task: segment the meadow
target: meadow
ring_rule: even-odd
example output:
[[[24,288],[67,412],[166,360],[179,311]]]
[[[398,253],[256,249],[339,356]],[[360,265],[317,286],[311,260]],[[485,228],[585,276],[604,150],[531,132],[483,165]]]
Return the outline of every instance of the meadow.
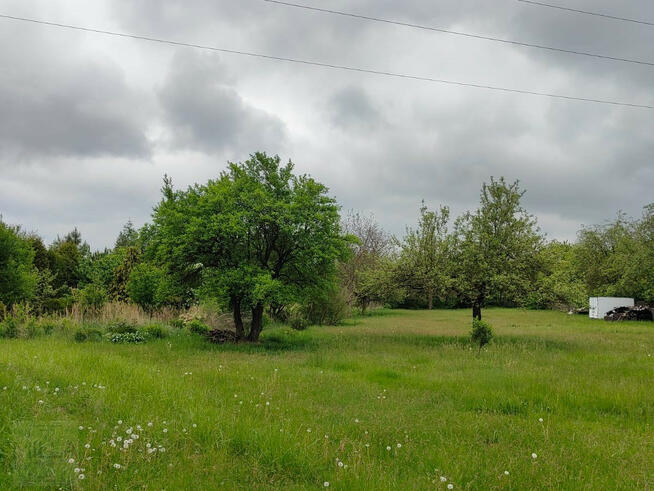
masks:
[[[279,324],[266,327],[257,345],[211,345],[200,336],[180,332],[139,345],[92,342],[77,343],[69,336],[55,335],[30,339],[0,339],[0,489],[58,488],[69,489],[273,489],[654,489],[654,326],[649,323],[609,323],[551,311],[488,309],[483,314],[496,330],[493,342],[479,353],[469,344],[470,310],[376,311],[371,315],[348,320],[344,325],[295,331]]]

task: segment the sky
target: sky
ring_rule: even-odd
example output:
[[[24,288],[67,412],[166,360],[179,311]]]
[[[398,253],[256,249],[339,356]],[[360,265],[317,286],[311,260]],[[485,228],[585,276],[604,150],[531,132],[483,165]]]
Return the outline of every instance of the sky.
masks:
[[[4,221],[41,234],[47,243],[76,227],[95,250],[112,245],[124,222],[144,225],[159,200],[163,175],[168,173],[177,189],[218,176],[228,161],[241,162],[257,150],[292,160],[298,173],[307,173],[326,185],[344,209],[373,215],[386,230],[397,235],[416,223],[422,199],[429,208],[447,204],[455,216],[478,205],[480,186],[494,176],[519,181],[526,192],[522,202],[550,239],[573,240],[579,227],[611,220],[619,209],[636,218],[654,198],[654,110],[557,99],[357,73],[115,37],[0,19],[0,214]],[[0,0],[0,13],[242,51],[442,79],[580,97],[653,105],[654,67],[498,43],[317,12],[256,0]],[[302,4],[464,32],[654,63],[654,27],[539,7],[515,0],[295,0]],[[637,0],[551,0],[559,5],[654,22],[654,3]]]

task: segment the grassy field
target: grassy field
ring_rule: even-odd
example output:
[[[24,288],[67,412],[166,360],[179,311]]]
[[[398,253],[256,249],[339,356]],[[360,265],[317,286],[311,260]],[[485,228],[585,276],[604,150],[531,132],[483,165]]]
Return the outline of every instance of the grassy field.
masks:
[[[654,324],[613,324],[552,312],[489,309],[484,315],[495,327],[496,339],[479,354],[468,343],[470,311],[385,311],[335,327],[315,327],[301,333],[277,326],[265,330],[260,346],[211,346],[198,336],[180,334],[141,345],[114,345],[107,342],[81,343],[55,336],[26,340],[0,340],[0,489],[37,487],[85,488],[210,489],[220,488],[349,489],[483,489],[654,489]]]

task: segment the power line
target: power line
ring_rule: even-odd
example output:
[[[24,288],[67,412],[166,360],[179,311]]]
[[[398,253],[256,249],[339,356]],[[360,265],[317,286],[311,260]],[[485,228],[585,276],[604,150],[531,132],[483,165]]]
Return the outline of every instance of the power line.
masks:
[[[549,46],[475,34],[435,27],[358,14],[349,12],[317,7],[296,3],[278,0],[262,0],[268,3],[297,8],[312,11],[337,15],[369,21],[402,26],[411,28],[442,33],[495,42],[517,46],[526,47],[590,57],[620,62],[637,64],[650,66],[654,66],[654,62],[627,58],[617,57],[588,52]]]
[[[651,26],[654,26],[654,22],[650,22],[642,20],[622,17],[612,15],[589,11],[577,9],[531,0],[516,0],[519,2],[544,7],[566,11],[605,18],[615,20],[633,23]]]
[[[511,88],[442,79],[371,69],[284,57],[251,52],[183,42],[132,34],[40,20],[29,18],[0,14],[0,18],[86,32],[146,41],[176,46],[193,48],[218,52],[292,63],[348,71],[378,75],[396,78],[430,82],[449,85],[475,88],[559,99],[594,103],[635,108],[654,109],[653,105],[630,103],[604,99],[597,99]]]

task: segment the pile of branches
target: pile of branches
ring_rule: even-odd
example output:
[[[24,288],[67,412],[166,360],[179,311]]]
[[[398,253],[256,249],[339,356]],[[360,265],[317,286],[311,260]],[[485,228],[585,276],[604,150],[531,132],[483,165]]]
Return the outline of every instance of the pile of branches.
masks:
[[[637,306],[633,307],[618,307],[610,311],[605,315],[604,320],[611,321],[624,321],[628,320],[641,321],[650,321],[654,320],[654,317],[650,308],[643,306]]]
[[[218,328],[208,331],[207,336],[208,341],[219,344],[230,343],[235,343],[238,341],[238,337],[234,331],[227,329],[221,329]]]

